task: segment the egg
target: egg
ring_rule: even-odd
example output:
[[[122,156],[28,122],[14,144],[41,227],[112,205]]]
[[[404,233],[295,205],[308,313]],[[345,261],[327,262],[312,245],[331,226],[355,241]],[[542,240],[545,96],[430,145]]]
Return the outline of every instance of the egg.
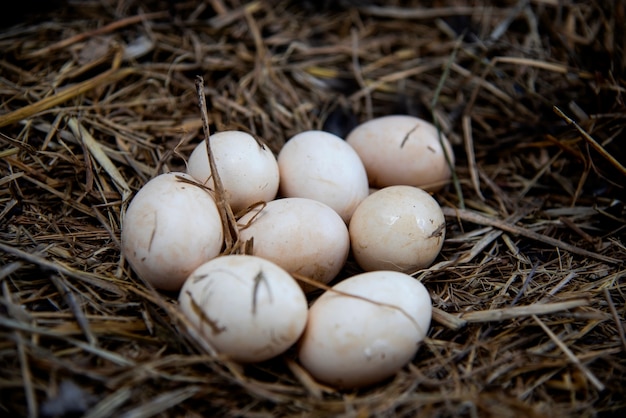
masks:
[[[223,233],[221,219],[215,202],[211,194],[186,173],[178,172],[172,172],[156,176],[143,185],[132,199],[124,215],[121,233],[121,251],[137,275],[158,289],[174,291],[179,290],[185,280],[194,269],[220,254],[223,242]]]
[[[298,346],[298,358],[303,367],[318,381],[340,388],[354,388],[368,386],[393,376],[416,355],[420,343],[425,337],[429,329],[432,315],[432,303],[427,289],[416,279],[404,273],[392,271],[376,271],[359,274],[343,280],[321,295],[310,307],[307,325]]]
[[[431,123],[423,119],[407,115],[390,115],[371,119],[355,127],[346,137],[346,142],[353,147],[358,154],[366,169],[371,187],[381,188],[394,185],[410,185],[422,188],[431,192],[440,190],[449,180],[451,176],[450,166],[455,164],[453,150],[447,138],[443,134],[439,135],[437,128]],[[445,152],[451,161],[449,165]]]
[[[251,135],[245,132],[237,131],[221,131],[210,136],[210,145],[224,190],[226,199],[235,213],[241,211],[258,202],[264,202],[272,200],[276,197],[280,181],[278,165],[276,157],[267,146],[259,142]],[[207,150],[206,142],[202,141],[193,150],[187,163],[187,173],[202,183],[214,188]]]
[[[439,204],[428,192],[413,186],[400,185],[386,187],[376,191],[363,200],[354,213],[349,225],[349,231],[352,253],[358,265],[365,271],[380,270],[391,270],[409,272],[428,267],[438,255],[444,243],[446,226],[443,212]]]
[[[288,140],[280,151],[277,158],[280,176],[279,192],[281,196],[310,198],[326,204],[338,212],[346,224],[359,203],[368,195],[369,187],[366,170],[356,151],[341,138],[331,133],[317,130],[309,130],[297,134]]]
[[[201,343],[205,343],[219,354],[233,361],[245,363],[265,361],[284,352],[296,343],[300,337],[306,324],[308,313],[307,301],[301,287],[286,271],[270,261],[250,255],[228,255],[218,257],[203,264],[193,271],[184,284],[179,295],[179,304],[181,311],[190,322],[188,329],[191,336]]]
[[[312,199],[294,197],[277,199],[267,203],[264,207],[252,210],[238,220],[241,241],[253,240],[253,254],[274,262],[292,274],[296,273],[326,284],[336,277],[346,262],[349,253],[350,241],[347,225],[337,213],[327,205]]]

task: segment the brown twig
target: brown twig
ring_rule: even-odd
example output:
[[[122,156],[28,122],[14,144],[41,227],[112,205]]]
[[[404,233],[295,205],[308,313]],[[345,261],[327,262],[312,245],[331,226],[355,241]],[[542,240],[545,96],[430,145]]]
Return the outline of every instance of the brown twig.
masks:
[[[554,106],[553,109],[555,113],[565,120],[568,124],[573,125],[576,129],[587,142],[604,158],[619,171],[622,175],[626,176],[626,167],[623,165],[609,153],[605,150],[603,146],[600,144],[579,125],[556,106]]]
[[[110,85],[136,72],[135,68],[113,68],[90,79],[71,86],[53,95],[34,103],[17,109],[9,113],[0,116],[0,128],[5,126],[18,122],[55,107],[69,100],[103,85]]]
[[[617,259],[582,249],[554,238],[546,236],[524,228],[496,219],[490,218],[473,211],[465,209],[457,209],[444,207],[443,210],[445,216],[457,218],[470,222],[478,224],[491,226],[514,234],[521,235],[534,240],[583,256],[597,259],[609,263],[623,263],[624,260]]]
[[[589,380],[599,391],[603,391],[605,389],[605,385],[588,369],[568,347],[552,332],[548,326],[535,315],[532,315],[532,317],[540,326],[544,331],[551,339],[563,352],[585,375]]]
[[[203,125],[203,129],[206,145],[209,163],[211,171],[211,175],[215,189],[214,191],[216,203],[221,217],[224,235],[225,249],[222,251],[226,254],[230,254],[233,250],[238,248],[239,236],[236,220],[231,207],[227,201],[223,185],[218,172],[214,156],[211,150],[210,141],[210,132],[207,112],[206,111],[206,98],[204,92],[204,82],[202,76],[196,77],[196,88]]]

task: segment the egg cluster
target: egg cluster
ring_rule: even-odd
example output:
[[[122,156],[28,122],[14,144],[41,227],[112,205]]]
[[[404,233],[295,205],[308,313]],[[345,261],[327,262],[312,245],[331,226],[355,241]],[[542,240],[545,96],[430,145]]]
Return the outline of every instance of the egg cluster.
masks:
[[[189,320],[190,334],[210,350],[238,362],[259,362],[275,357],[296,344],[300,363],[316,380],[339,387],[351,388],[368,385],[392,376],[414,356],[431,323],[432,308],[429,293],[410,273],[429,266],[441,251],[445,236],[445,219],[438,203],[430,194],[449,182],[454,157],[448,140],[429,122],[412,116],[393,115],[373,119],[358,126],[343,139],[331,133],[315,130],[302,132],[289,139],[277,155],[246,132],[223,131],[210,136],[211,152],[223,191],[218,198],[205,141],[198,144],[189,157],[187,171],[162,174],[147,182],[135,195],[124,214],[121,238],[122,252],[137,275],[159,289],[179,292],[179,306]],[[223,248],[225,223],[214,199],[223,198],[235,214],[240,242],[251,243],[251,254],[219,256]],[[342,279],[308,306],[307,293],[336,279],[351,254],[364,273]]]

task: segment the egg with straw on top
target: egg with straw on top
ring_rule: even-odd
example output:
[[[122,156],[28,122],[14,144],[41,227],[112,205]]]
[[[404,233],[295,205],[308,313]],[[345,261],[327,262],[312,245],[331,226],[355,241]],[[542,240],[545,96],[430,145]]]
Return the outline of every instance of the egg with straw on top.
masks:
[[[210,148],[213,155],[218,173],[223,186],[224,197],[231,207],[235,214],[258,202],[266,202],[274,199],[277,194],[280,180],[277,160],[270,148],[246,132],[230,130],[214,133],[209,137]],[[212,189],[215,188],[209,161],[206,141],[201,141],[193,150],[187,163],[187,173]]]
[[[220,253],[223,242],[223,232],[221,219],[212,194],[188,174],[180,172],[171,172],[156,176],[141,187],[132,199],[123,217],[121,233],[121,247],[122,253],[138,276],[158,289],[172,291],[179,290],[187,276],[201,264],[215,257]]]
[[[451,177],[451,169],[454,165],[454,153],[447,137],[433,124],[423,119],[408,115],[388,115],[368,120],[358,125],[347,135],[346,140],[358,154],[366,169],[371,187],[380,188],[395,185],[410,185],[434,192],[439,190],[448,183]]]
[[[327,205],[312,199],[294,197],[273,200],[248,212],[238,220],[240,238],[243,243],[252,239],[253,245],[252,254],[272,261],[292,274],[297,274],[324,284],[335,278],[344,266],[349,253],[350,240],[347,226],[340,216]],[[306,291],[313,290],[310,286],[302,284]]]
[[[249,255],[225,255],[206,262],[193,271],[184,283],[179,295],[179,304],[181,311],[189,321],[187,329],[192,337],[201,345],[232,361],[247,363],[265,361],[286,351],[299,339],[306,324],[308,313],[307,301],[299,284],[283,269],[268,260]]]
[[[339,388],[348,389],[368,386],[382,381],[394,375],[414,357],[429,329],[432,316],[432,302],[427,289],[416,279],[404,273],[392,271],[374,271],[360,274],[344,279],[322,294],[310,307],[307,325],[298,345],[298,357],[301,364],[316,380]]]

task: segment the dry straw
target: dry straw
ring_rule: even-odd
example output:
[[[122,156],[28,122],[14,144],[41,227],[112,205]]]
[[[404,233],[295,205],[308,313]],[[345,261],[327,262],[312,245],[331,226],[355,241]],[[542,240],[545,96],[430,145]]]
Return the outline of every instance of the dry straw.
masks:
[[[459,1],[239,1],[235,0],[175,1],[67,0],[50,9],[5,19],[0,34],[0,347],[0,416],[164,417],[199,416],[397,417],[616,416],[626,409],[625,266],[625,134],[626,48],[624,3],[617,1],[580,2],[551,0]],[[355,122],[390,113],[411,114],[433,120],[455,145],[455,180],[435,194],[448,220],[445,247],[432,267],[411,273],[428,287],[435,307],[433,325],[413,361],[391,380],[357,391],[338,391],[314,381],[298,363],[293,351],[263,364],[240,366],[189,339],[174,295],[156,291],[137,278],[120,254],[119,238],[125,206],[141,185],[159,173],[185,169],[185,159],[208,130],[240,129],[255,135],[277,152],[290,136],[307,129],[349,130]],[[233,230],[227,251],[245,251]],[[206,122],[198,108],[198,88],[206,98]],[[350,260],[340,277],[360,272]]]

